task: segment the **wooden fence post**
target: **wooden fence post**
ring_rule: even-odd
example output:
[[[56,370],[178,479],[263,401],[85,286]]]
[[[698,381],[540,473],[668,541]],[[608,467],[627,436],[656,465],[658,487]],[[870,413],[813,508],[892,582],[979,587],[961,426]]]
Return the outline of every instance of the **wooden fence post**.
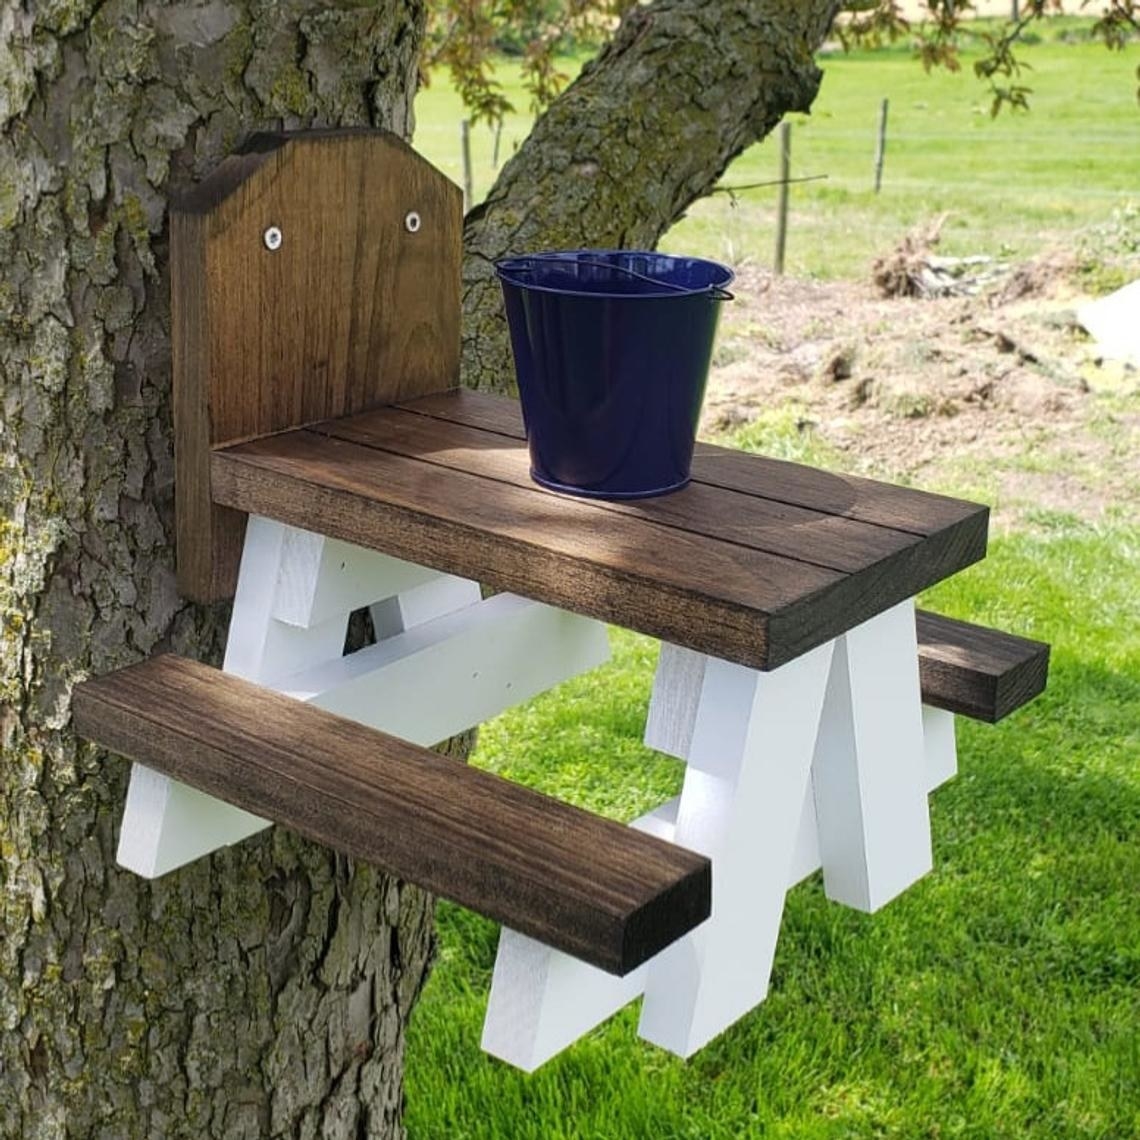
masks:
[[[470,122],[466,119],[462,119],[460,127],[462,160],[463,165],[464,213],[471,209],[474,203],[473,198],[473,178],[470,145]]]
[[[881,102],[877,136],[877,142],[874,161],[874,190],[876,194],[880,192],[885,154],[889,99],[884,97]]]
[[[783,275],[785,258],[790,170],[790,156],[791,122],[782,121],[779,130],[780,166],[778,196],[778,210],[774,270],[777,275]]]

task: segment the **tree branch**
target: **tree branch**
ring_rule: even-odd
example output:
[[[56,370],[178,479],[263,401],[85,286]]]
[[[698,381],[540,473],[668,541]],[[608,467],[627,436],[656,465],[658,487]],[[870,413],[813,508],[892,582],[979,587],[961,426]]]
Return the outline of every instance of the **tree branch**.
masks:
[[[809,110],[823,77],[813,59],[841,5],[840,0],[758,0],[745,4],[729,0],[659,0],[629,10],[611,41],[539,120],[525,143],[503,169],[485,204],[470,213],[466,224],[464,381],[478,387],[508,387],[512,373],[492,262],[505,254],[547,248],[604,247],[651,248],[694,200],[708,193],[734,156],[771,131],[787,112]]]

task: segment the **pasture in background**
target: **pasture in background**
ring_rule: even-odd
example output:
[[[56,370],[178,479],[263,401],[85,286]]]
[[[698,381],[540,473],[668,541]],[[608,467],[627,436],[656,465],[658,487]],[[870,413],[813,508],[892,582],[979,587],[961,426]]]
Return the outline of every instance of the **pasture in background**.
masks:
[[[866,276],[873,258],[892,249],[909,229],[945,215],[940,252],[951,255],[985,254],[1026,260],[1047,245],[1098,241],[1118,210],[1140,201],[1140,110],[1136,95],[1137,48],[1114,54],[1087,38],[1088,20],[1054,19],[1035,31],[1042,41],[1023,46],[1020,57],[1032,67],[1021,78],[1033,88],[1030,112],[991,116],[987,87],[973,75],[967,50],[962,71],[924,73],[907,45],[847,55],[838,50],[821,53],[824,83],[810,115],[792,115],[791,177],[826,176],[823,180],[791,185],[786,272],[828,278]],[[775,240],[777,191],[773,185],[732,196],[720,192],[698,202],[659,245],[664,250],[688,251],[738,264],[772,265]],[[417,96],[415,145],[460,185],[464,182],[459,134],[464,108],[441,74]],[[721,180],[727,186],[777,180],[779,172],[777,132],[738,157]],[[517,111],[503,122],[499,162],[507,161],[534,121],[515,66],[505,60],[497,72]],[[483,123],[470,128],[475,202],[483,199],[494,181],[495,130]],[[874,194],[874,161],[881,99],[890,101],[882,190]],[[563,71],[574,72],[584,59],[563,60]]]

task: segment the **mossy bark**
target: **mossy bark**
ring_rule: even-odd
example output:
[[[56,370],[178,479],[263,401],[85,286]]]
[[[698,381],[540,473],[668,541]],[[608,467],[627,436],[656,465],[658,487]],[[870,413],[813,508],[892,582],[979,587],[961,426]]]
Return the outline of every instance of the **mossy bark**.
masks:
[[[399,0],[323,4],[242,0],[173,3],[77,0],[30,5],[1,0],[0,25],[0,744],[0,1136],[108,1138],[398,1135],[404,1029],[430,957],[431,905],[426,895],[277,830],[150,884],[117,869],[112,855],[128,766],[75,739],[68,726],[71,684],[164,648],[216,659],[227,614],[180,600],[172,571],[172,476],[166,207],[170,192],[205,173],[252,128],[371,122],[409,136],[423,5]]]
[[[787,112],[809,110],[823,76],[813,60],[841,5],[837,0],[659,0],[630,10],[611,43],[547,111],[501,173],[485,203],[468,214],[465,231],[464,310],[464,379],[473,386],[507,389],[514,381],[493,261],[511,253],[554,248],[652,248],[693,202],[708,192],[734,156],[772,130]]]

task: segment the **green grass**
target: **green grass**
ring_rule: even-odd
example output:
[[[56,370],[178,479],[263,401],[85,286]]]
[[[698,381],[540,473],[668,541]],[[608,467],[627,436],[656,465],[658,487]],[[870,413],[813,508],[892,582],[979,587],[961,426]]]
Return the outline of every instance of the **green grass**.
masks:
[[[826,175],[826,180],[792,186],[787,257],[788,273],[829,277],[864,276],[873,257],[891,249],[909,228],[946,214],[942,250],[950,254],[1032,255],[1046,242],[1061,242],[1098,263],[1104,255],[1131,252],[1123,244],[1140,241],[1140,222],[1121,231],[1113,216],[1140,202],[1140,120],[1135,77],[1140,47],[1113,54],[1096,43],[1049,41],[1025,47],[1022,58],[1033,68],[1022,77],[1034,88],[1030,113],[990,116],[987,89],[973,75],[968,54],[962,72],[925,74],[904,46],[874,53],[826,54],[819,60],[826,76],[811,116],[792,116],[792,176]],[[734,202],[722,193],[700,201],[661,243],[664,249],[691,251],[737,263],[771,264],[774,239],[776,192],[768,188],[739,194]],[[463,108],[442,77],[417,98],[416,145],[453,178],[461,182],[459,126]],[[775,134],[738,157],[722,182],[739,186],[778,177]],[[472,137],[476,200],[485,195],[494,179],[492,130],[479,125]],[[879,103],[891,99],[883,192],[872,193],[872,165]],[[516,113],[504,125],[501,152],[504,159],[529,131],[530,116]],[[524,113],[528,107],[515,68],[506,63],[498,70],[506,91]],[[564,69],[572,72],[581,61],[569,60]],[[1080,25],[1065,21],[1069,34]]]
[[[1136,50],[1112,56],[1096,44],[1042,44],[1025,50],[1034,69],[1028,80],[1034,87],[1031,113],[990,116],[986,90],[969,71],[924,73],[906,53],[825,57],[823,88],[810,116],[792,116],[791,176],[827,175],[825,180],[790,187],[787,272],[834,277],[864,275],[872,258],[891,249],[908,229],[947,214],[941,249],[948,254],[1032,255],[1047,241],[1102,243],[1096,230],[1140,195],[1140,116],[1135,97]],[[722,194],[699,202],[669,236],[669,247],[707,249],[737,261],[749,258],[770,265],[775,227],[775,192],[766,189],[739,194],[735,203]],[[778,178],[778,138],[771,136],[738,158],[723,181],[728,186]],[[891,101],[882,193],[873,192],[872,167],[879,104],[884,96]]]
[[[734,1140],[747,1137],[844,1140],[878,1137],[1126,1140],[1140,1135],[1140,529],[1125,505],[1097,528],[1059,511],[1037,511],[1029,531],[997,537],[986,560],[941,585],[923,600],[933,608],[1050,641],[1054,646],[1048,692],[1001,725],[959,724],[960,776],[931,797],[936,870],[878,915],[866,916],[826,902],[818,874],[789,893],[769,999],[686,1064],[637,1039],[634,1006],[528,1077],[482,1054],[479,1041],[497,940],[495,924],[451,905],[440,905],[438,964],[413,1017],[408,1048],[407,1117],[410,1140]],[[990,120],[983,90],[969,75],[927,77],[901,52],[824,60],[828,75],[814,115],[794,128],[794,171],[829,173],[827,183],[794,187],[789,270],[824,275],[859,274],[913,222],[950,210],[945,247],[951,252],[1033,252],[1043,235],[1067,235],[1072,247],[1128,243],[1132,230],[1108,221],[1114,208],[1140,196],[1140,114],[1133,99],[1136,50],[1120,58],[1095,47],[1048,43],[1032,50],[1034,111]],[[640,744],[657,647],[646,638],[614,630],[612,663],[488,724],[482,732],[475,763],[617,819],[629,820],[678,792],[682,767]],[[744,195],[734,210],[722,196],[698,205],[665,245],[767,263],[774,195]],[[772,411],[737,435],[736,444],[830,467],[838,461],[793,405]],[[418,145],[458,178],[458,102],[441,83],[420,96]],[[869,189],[875,115],[883,94],[893,101],[885,190],[877,199]],[[771,142],[745,154],[725,180],[745,182],[773,175]],[[491,133],[480,127],[473,134],[478,195],[489,187]],[[520,115],[503,130],[503,154],[528,126]]]
[[[932,796],[936,870],[881,913],[868,917],[827,902],[817,875],[789,894],[769,1000],[686,1064],[638,1040],[635,1009],[623,1013],[529,1078],[479,1052],[479,1038],[497,940],[494,924],[452,906],[440,907],[440,961],[413,1019],[408,1056],[408,1125],[412,1140],[441,1137],[575,1138],[856,1137],[1093,1137],[1120,1140],[1140,1134],[1140,679],[1140,623],[1135,591],[1140,569],[1140,529],[1095,530],[1061,519],[1046,536],[998,539],[988,559],[932,591],[931,606],[1048,640],[1054,645],[1049,690],[1000,726],[960,724],[960,776]],[[616,818],[629,819],[677,792],[681,766],[639,744],[655,652],[649,640],[615,630],[613,663],[493,722],[482,734],[477,763]]]

